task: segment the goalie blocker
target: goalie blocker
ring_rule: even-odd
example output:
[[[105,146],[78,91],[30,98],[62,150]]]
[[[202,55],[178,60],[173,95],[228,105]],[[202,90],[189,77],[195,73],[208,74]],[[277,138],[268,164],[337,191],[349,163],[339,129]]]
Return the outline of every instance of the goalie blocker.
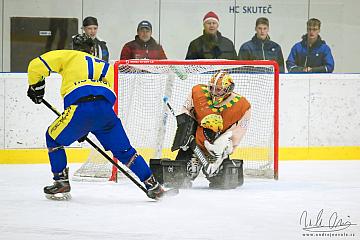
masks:
[[[150,168],[158,181],[168,187],[185,188],[191,187],[192,184],[191,179],[187,171],[187,161],[179,160],[175,161],[168,159],[150,159]],[[209,186],[210,188],[229,189],[235,188],[243,184],[243,160],[233,160],[225,159],[222,163],[217,174],[210,177],[204,172],[210,182]],[[184,113],[176,116],[177,124],[177,130],[171,150],[174,151],[180,149],[184,151],[188,150],[190,148],[194,151],[194,144],[196,145],[194,137],[197,126],[197,122],[187,114]]]

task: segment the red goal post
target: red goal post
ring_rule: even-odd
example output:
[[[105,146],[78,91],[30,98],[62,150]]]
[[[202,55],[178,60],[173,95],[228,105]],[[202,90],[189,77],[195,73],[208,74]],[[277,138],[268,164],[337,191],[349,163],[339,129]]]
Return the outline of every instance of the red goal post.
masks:
[[[279,133],[279,65],[274,61],[201,60],[119,60],[114,63],[114,90],[117,96],[117,100],[114,106],[114,110],[121,120],[132,144],[145,158],[154,157],[162,157],[167,154],[176,126],[173,119],[166,113],[167,109],[162,105],[162,96],[168,96],[174,105],[175,111],[179,111],[180,102],[186,98],[192,86],[201,83],[206,83],[213,72],[222,69],[229,71],[239,88],[234,91],[247,98],[252,106],[252,116],[248,131],[245,135],[244,152],[242,156],[248,156],[249,160],[244,158],[244,169],[249,161],[250,166],[249,175],[261,176],[257,172],[266,168],[268,177],[278,179],[278,155]],[[155,142],[156,146],[142,145],[149,137],[151,141],[149,145]],[[159,127],[154,125],[159,125],[162,130],[156,129],[154,134],[147,131]],[[113,180],[118,170],[113,167]],[[158,134],[163,138],[159,141],[155,140],[159,138]],[[270,139],[261,139],[265,135]],[[157,150],[152,148],[161,148]]]

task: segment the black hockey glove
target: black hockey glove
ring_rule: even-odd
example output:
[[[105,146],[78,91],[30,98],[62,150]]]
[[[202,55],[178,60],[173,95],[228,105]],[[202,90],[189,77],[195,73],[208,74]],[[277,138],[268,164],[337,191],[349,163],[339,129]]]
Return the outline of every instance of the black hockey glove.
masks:
[[[87,133],[86,135],[82,137],[77,140],[80,144],[81,143],[85,141],[88,135]]]
[[[33,85],[30,85],[27,92],[27,96],[36,104],[40,104],[42,102],[45,92],[45,81],[43,80]]]
[[[211,143],[212,143],[220,136],[221,132],[217,132],[217,133],[211,130],[212,129],[204,128],[203,131],[204,135],[206,139],[207,140]]]
[[[326,67],[324,66],[321,66],[317,67],[312,67],[310,72],[319,73],[326,73],[327,71]]]

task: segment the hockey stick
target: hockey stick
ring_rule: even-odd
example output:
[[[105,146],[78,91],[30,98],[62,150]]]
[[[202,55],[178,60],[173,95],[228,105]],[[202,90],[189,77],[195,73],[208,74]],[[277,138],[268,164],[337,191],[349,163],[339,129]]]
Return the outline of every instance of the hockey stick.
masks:
[[[110,162],[120,171],[127,177],[146,194],[148,193],[147,189],[143,186],[133,177],[124,169],[118,164],[109,156],[99,147],[92,141],[87,137],[85,137],[85,141],[87,142],[94,148]],[[55,107],[54,107],[44,99],[43,98],[42,103],[46,106],[58,116],[62,115],[58,112]]]
[[[186,80],[188,76],[186,70],[183,66],[177,65],[170,65],[167,74],[166,82],[165,87],[165,93],[164,91],[165,96],[172,96],[173,86],[176,78],[174,77],[177,76],[182,81]],[[166,106],[163,106],[162,112],[163,111],[164,112],[162,120],[162,125],[159,125],[158,130],[158,132],[156,140],[157,147],[155,150],[155,158],[161,158],[162,154],[162,147],[163,149],[165,135],[167,120],[168,115],[166,110]]]
[[[170,65],[169,69],[170,67],[170,71],[171,70],[175,73],[178,78],[182,80],[186,80],[188,76],[185,69],[181,69],[182,66],[176,65]]]
[[[192,149],[196,156],[200,161],[206,170],[209,166],[210,165],[207,159],[207,158],[203,152],[197,144],[194,136],[190,136],[192,137],[189,140],[189,145],[191,149]],[[167,106],[174,117],[176,117],[175,111],[174,110],[170,104],[169,102],[169,98],[166,96],[164,96],[163,99],[164,102]]]
[[[174,110],[170,104],[169,102],[169,98],[166,96],[164,96],[163,99],[164,102],[167,106],[174,117],[176,117],[175,111]]]

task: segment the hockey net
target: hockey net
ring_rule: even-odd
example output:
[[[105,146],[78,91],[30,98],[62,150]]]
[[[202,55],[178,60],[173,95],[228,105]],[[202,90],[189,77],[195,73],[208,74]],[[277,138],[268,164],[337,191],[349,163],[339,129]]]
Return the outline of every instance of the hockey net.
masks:
[[[225,70],[232,76],[235,83],[234,91],[245,97],[251,103],[251,118],[248,129],[239,146],[232,155],[231,158],[244,160],[244,170],[245,176],[272,178],[278,179],[278,109],[279,87],[279,73],[277,64],[272,61],[199,60],[191,61],[146,60],[121,60],[114,63],[115,77],[114,89],[118,97],[114,107],[115,111],[121,120],[132,145],[145,159],[156,158],[166,158],[175,159],[177,153],[170,150],[176,130],[176,119],[172,116],[162,98],[167,97],[175,112],[179,112],[194,85],[202,83],[207,84],[213,74],[219,70]],[[113,167],[100,155],[93,152],[86,163],[79,169],[75,175],[82,176],[82,169],[86,169],[88,177],[93,176],[116,179],[117,169]]]

